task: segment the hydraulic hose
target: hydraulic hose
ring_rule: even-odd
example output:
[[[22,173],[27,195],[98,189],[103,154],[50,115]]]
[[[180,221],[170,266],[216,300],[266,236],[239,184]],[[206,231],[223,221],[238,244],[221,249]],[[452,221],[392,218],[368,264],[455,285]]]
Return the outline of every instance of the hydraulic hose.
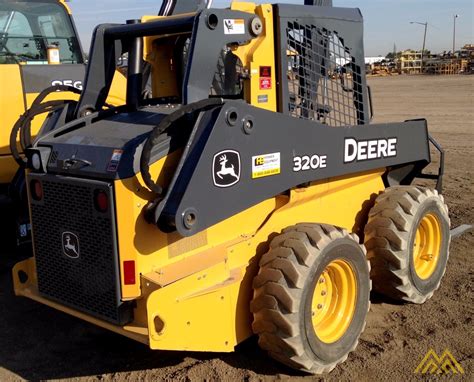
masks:
[[[23,168],[26,164],[26,159],[21,157],[18,149],[17,142],[18,133],[20,133],[20,145],[23,152],[32,145],[31,128],[31,122],[37,115],[45,113],[50,113],[62,108],[69,103],[76,102],[71,100],[56,100],[43,102],[46,97],[50,94],[57,91],[70,92],[77,94],[81,94],[80,90],[71,86],[57,85],[44,89],[36,98],[29,109],[23,114],[19,118],[12,129],[10,136],[10,149],[13,157],[18,164]]]
[[[140,171],[144,182],[148,189],[160,197],[163,192],[163,188],[152,179],[150,172],[149,164],[153,147],[158,143],[158,138],[175,122],[187,114],[193,113],[197,111],[204,111],[217,106],[223,105],[224,100],[220,98],[212,98],[198,101],[181,107],[177,110],[163,118],[157,126],[155,126],[145,142],[140,159]]]

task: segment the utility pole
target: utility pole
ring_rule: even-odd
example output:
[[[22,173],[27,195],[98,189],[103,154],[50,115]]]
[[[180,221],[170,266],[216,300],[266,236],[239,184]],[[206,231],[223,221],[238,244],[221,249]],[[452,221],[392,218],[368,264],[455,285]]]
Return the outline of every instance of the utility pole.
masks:
[[[425,29],[424,30],[424,34],[423,45],[421,55],[421,61],[420,72],[423,73],[424,65],[424,56],[426,41],[427,32],[428,22],[423,23],[419,22],[410,22],[410,24],[416,24],[423,25]]]
[[[453,44],[452,53],[453,57],[455,53],[456,37],[456,21],[459,16],[458,14],[455,14],[453,18]]]

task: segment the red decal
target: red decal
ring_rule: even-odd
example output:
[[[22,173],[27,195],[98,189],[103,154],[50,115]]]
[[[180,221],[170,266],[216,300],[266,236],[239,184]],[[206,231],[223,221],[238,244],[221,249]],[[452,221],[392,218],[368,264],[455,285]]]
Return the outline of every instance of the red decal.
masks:
[[[260,77],[270,77],[271,79],[271,67],[269,66],[260,66]]]
[[[260,89],[263,90],[267,90],[272,88],[271,79],[272,78],[260,78]]]

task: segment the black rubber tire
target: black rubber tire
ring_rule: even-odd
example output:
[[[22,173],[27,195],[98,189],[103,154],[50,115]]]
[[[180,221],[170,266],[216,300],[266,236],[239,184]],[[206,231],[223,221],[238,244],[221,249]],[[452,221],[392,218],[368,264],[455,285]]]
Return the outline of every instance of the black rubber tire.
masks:
[[[371,264],[371,277],[373,281],[374,290],[396,300],[420,304],[432,297],[434,291],[438,289],[445,271],[449,255],[450,235],[450,221],[447,207],[442,196],[436,191],[428,188],[413,186],[398,186],[388,188],[381,194],[377,198],[374,206],[369,213],[368,223],[365,228],[365,244]],[[417,228],[421,220],[427,213],[434,214],[439,222],[441,230],[441,242],[438,262],[432,275],[425,280],[420,279],[415,272],[413,257],[413,246]]]
[[[254,332],[259,335],[259,345],[269,353],[271,357],[295,369],[314,374],[328,373],[347,358],[348,354],[356,348],[360,335],[365,328],[366,316],[370,306],[369,298],[371,286],[369,274],[370,266],[366,258],[365,248],[360,245],[356,235],[330,225],[308,223],[296,225],[286,229],[271,241],[269,251],[261,257],[259,273],[254,280],[254,297],[251,303],[251,310],[254,316],[252,327]],[[357,282],[357,300],[353,317],[347,329],[340,339],[332,343],[325,343],[319,340],[313,328],[311,310],[313,292],[316,284],[327,265],[337,259],[342,259],[349,263],[354,272]]]

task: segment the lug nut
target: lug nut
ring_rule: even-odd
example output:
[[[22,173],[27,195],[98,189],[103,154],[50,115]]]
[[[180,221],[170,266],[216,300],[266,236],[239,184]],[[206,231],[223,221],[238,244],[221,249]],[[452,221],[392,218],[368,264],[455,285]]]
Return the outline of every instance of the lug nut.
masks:
[[[321,294],[323,296],[325,296],[327,292],[326,291],[322,291]]]
[[[319,280],[319,283],[324,283],[324,279],[322,276]]]
[[[322,309],[323,305],[322,304],[318,304],[317,307],[318,309]]]

